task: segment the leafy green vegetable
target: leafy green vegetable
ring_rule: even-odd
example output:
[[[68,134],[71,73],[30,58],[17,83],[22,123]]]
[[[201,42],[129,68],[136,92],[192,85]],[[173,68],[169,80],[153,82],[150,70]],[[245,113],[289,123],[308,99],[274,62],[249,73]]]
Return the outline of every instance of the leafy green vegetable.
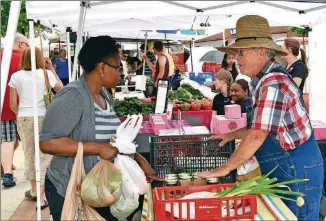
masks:
[[[200,100],[204,98],[203,94],[200,91],[200,90],[193,88],[191,85],[187,84],[183,84],[181,87],[186,90],[192,94],[193,99],[198,100]]]
[[[123,101],[117,100],[114,101],[114,108],[116,113],[118,117],[136,114],[148,115],[152,113],[155,107],[155,102],[149,103],[145,103],[137,98],[135,97],[131,97],[133,98],[126,98]]]
[[[185,84],[183,85],[175,91],[169,91],[168,94],[168,98],[171,100],[178,100],[182,102],[189,103],[192,101],[190,100],[202,100],[204,97],[202,93],[197,89],[194,88],[188,84]]]

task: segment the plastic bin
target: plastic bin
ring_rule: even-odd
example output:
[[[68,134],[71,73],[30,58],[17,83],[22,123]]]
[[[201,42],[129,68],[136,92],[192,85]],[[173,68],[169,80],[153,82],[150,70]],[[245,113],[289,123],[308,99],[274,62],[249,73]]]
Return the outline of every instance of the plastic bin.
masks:
[[[154,188],[152,193],[155,220],[166,220],[164,221],[173,220],[228,220],[249,219],[253,219],[257,212],[257,201],[256,196],[252,195],[237,197],[205,198],[207,199],[180,199],[188,194],[205,191],[206,192],[210,192],[217,193],[224,189],[232,188],[233,184],[216,184],[218,185],[195,186],[162,187]]]
[[[158,176],[164,178],[166,174],[191,173],[212,170],[223,165],[229,159],[233,152],[235,147],[234,142],[231,142],[220,148],[217,141],[207,141],[208,135],[194,135],[190,136],[157,136],[151,137],[150,144],[151,149],[150,152],[150,161],[153,168],[156,172]],[[231,183],[235,181],[235,173],[232,173],[220,179],[221,183]]]
[[[193,72],[190,72],[189,75],[189,79],[194,81],[198,83],[199,84],[204,85],[207,78],[212,80],[212,82],[214,82],[215,74],[212,72],[202,72],[197,74]]]

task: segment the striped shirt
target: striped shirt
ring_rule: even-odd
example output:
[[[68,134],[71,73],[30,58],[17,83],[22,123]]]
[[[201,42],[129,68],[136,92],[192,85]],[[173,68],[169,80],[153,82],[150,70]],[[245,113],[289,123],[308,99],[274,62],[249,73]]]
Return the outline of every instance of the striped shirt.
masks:
[[[95,108],[95,130],[96,142],[104,143],[105,142],[110,142],[110,138],[116,135],[116,131],[118,127],[121,123],[119,118],[118,118],[113,110],[110,106],[108,102],[107,103],[107,108],[108,109],[104,110],[95,103],[94,102]]]

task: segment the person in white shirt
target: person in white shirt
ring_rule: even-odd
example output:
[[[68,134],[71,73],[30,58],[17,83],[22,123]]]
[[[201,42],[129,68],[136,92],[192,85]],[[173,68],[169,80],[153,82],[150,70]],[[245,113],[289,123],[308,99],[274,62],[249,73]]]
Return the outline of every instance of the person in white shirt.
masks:
[[[25,197],[36,202],[36,178],[35,167],[34,138],[34,123],[33,118],[34,114],[33,105],[33,77],[34,73],[31,69],[31,51],[28,47],[23,53],[20,66],[21,70],[13,74],[9,82],[10,90],[10,107],[17,117],[18,132],[21,138],[23,150],[24,150],[25,164],[25,175],[30,182],[31,189],[25,192]],[[45,70],[48,77],[50,86],[56,91],[58,91],[64,86],[57,75],[50,59],[43,57],[43,53],[39,48],[35,48],[36,64],[36,81],[39,128],[41,127],[46,112],[46,108],[44,100],[45,84]],[[41,209],[45,209],[48,205],[44,195],[44,182],[46,170],[52,158],[52,155],[43,154],[40,150],[40,162],[41,184]],[[45,65],[48,70],[44,69]],[[19,105],[18,102],[18,97],[19,99]]]

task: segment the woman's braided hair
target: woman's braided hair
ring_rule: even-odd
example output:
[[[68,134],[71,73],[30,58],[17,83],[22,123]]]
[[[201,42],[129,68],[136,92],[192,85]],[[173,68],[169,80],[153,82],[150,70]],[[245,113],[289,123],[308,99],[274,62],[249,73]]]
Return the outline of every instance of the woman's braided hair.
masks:
[[[227,70],[223,69],[221,69],[215,74],[215,78],[221,81],[224,81],[227,85],[227,96],[229,97],[231,94],[231,86],[233,82],[233,78],[231,73]]]

